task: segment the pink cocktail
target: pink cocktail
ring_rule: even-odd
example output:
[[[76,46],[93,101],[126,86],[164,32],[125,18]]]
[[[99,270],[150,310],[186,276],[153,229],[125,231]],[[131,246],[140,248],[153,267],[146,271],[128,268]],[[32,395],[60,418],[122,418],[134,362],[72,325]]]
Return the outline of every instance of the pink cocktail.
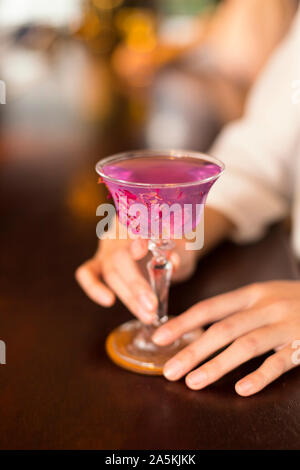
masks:
[[[161,374],[164,363],[176,352],[195,339],[196,332],[190,333],[170,347],[159,347],[153,344],[151,339],[154,329],[167,320],[167,301],[172,268],[168,255],[174,244],[172,239],[181,238],[196,228],[201,219],[207,195],[211,187],[223,171],[224,167],[218,160],[200,153],[184,151],[156,151],[147,150],[118,154],[98,162],[96,168],[113,197],[120,221],[134,235],[149,239],[149,248],[154,258],[147,264],[152,287],[158,298],[157,322],[151,327],[146,327],[137,320],[131,320],[113,331],[107,339],[107,350],[111,358],[121,366],[140,373]]]

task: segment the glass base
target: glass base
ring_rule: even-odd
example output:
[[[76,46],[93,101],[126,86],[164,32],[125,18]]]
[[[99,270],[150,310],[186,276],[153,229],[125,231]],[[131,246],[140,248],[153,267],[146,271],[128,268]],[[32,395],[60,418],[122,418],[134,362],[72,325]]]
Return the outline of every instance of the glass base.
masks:
[[[121,325],[111,332],[107,338],[106,343],[106,350],[108,355],[114,363],[121,367],[141,374],[158,375],[162,375],[163,366],[169,359],[186,346],[198,338],[202,333],[201,329],[190,332],[186,334],[171,345],[167,346],[157,346],[150,340],[156,328],[153,326],[146,326],[137,320],[131,320]]]

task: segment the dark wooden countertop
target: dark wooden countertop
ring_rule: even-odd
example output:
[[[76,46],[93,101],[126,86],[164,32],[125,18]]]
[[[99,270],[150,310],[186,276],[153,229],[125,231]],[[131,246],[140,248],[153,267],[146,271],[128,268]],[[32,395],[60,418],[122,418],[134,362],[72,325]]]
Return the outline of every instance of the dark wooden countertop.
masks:
[[[121,303],[108,310],[99,307],[86,298],[74,281],[73,274],[75,267],[91,253],[95,244],[95,220],[82,221],[59,205],[50,210],[42,190],[38,198],[34,193],[23,206],[25,197],[10,207],[2,220],[0,301],[1,305],[1,337],[7,344],[7,364],[0,366],[0,448],[5,449],[67,449],[199,449],[269,449],[274,448],[293,449],[299,447],[300,417],[300,378],[298,369],[288,373],[258,395],[248,398],[237,397],[233,383],[261,362],[261,358],[250,362],[203,391],[196,392],[188,390],[183,382],[169,383],[163,378],[136,375],[118,368],[109,361],[104,350],[104,340],[110,330],[130,316]],[[193,279],[172,289],[170,307],[171,314],[178,314],[198,300],[254,281],[276,278],[295,278],[296,274],[284,234],[280,228],[274,228],[262,242],[243,248],[226,243],[202,261]],[[9,186],[7,198],[17,187]]]

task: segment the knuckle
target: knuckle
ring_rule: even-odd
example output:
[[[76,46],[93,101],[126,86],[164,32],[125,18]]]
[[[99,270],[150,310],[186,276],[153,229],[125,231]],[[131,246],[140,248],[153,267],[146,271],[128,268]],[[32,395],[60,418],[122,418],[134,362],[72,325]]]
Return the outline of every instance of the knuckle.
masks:
[[[221,329],[220,324],[221,323],[217,322],[215,323],[208,328],[207,333],[208,334],[217,335],[219,334]]]
[[[196,352],[194,347],[190,346],[191,347],[187,347],[184,351],[183,350],[180,356],[180,360],[185,364],[189,364],[194,363],[196,356]]]
[[[259,283],[253,283],[249,286],[251,294],[256,298],[259,298],[264,294],[265,290],[265,286],[263,284]]]
[[[163,331],[169,336],[172,337],[176,336],[179,331],[179,327],[175,324],[171,323],[170,324],[166,323],[168,324],[162,326],[161,329]]]
[[[86,261],[78,267],[75,271],[75,275],[76,279],[80,279],[85,272],[89,270],[90,260]]]
[[[265,374],[262,370],[257,370],[251,375],[251,379],[254,385],[254,388],[259,388],[265,384],[266,384],[267,380],[267,378]]]
[[[256,353],[258,349],[258,339],[253,335],[250,335],[239,338],[236,342],[236,345],[245,353],[249,355],[254,356]]]
[[[221,375],[222,375],[224,367],[222,366],[221,361],[217,358],[215,358],[208,363],[202,368],[207,375],[207,376],[209,380],[213,380]]]
[[[231,320],[224,320],[226,321],[217,322],[212,325],[209,329],[210,333],[217,336],[221,336],[225,338],[227,338],[231,337],[233,330],[233,324]]]
[[[84,269],[83,265],[82,265],[78,267],[75,271],[74,275],[76,280],[79,281],[81,277],[82,271]]]
[[[266,366],[270,367],[272,371],[273,372],[281,374],[284,372],[285,372],[286,366],[286,362],[284,358],[280,355],[272,355],[274,356],[270,356],[265,362]]]
[[[276,299],[280,290],[281,282],[277,281],[268,281],[264,282],[258,282],[252,283],[249,287],[251,294],[255,299],[260,300],[261,298]]]
[[[214,300],[212,297],[211,299],[207,299],[200,302],[192,307],[191,310],[195,310],[196,313],[196,310],[199,314],[201,312],[202,317],[207,321],[209,321],[211,319],[214,312]]]
[[[274,299],[270,306],[269,305],[270,310],[270,314],[272,314],[272,316],[273,320],[278,321],[279,321],[286,318],[286,313],[294,311],[295,306],[294,301],[294,299]]]
[[[176,335],[180,333],[182,333],[181,332],[185,325],[184,326],[184,321],[179,317],[169,323],[169,326],[167,323],[166,328],[171,335]]]
[[[94,283],[93,279],[90,278],[90,276],[86,275],[86,268],[82,267],[79,271],[75,273],[75,277],[80,286],[85,290],[89,292]]]
[[[204,313],[202,309],[200,307],[199,303],[197,303],[191,307],[181,316],[184,320],[185,321],[189,321],[194,318],[204,319]]]

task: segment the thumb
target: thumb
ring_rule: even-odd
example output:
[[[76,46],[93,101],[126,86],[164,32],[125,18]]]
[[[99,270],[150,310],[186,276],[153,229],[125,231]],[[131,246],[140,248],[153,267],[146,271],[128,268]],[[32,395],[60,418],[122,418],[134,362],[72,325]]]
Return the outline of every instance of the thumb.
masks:
[[[171,260],[173,266],[173,270],[174,272],[179,268],[180,264],[180,257],[178,253],[174,252],[172,252],[170,256],[170,260]]]

